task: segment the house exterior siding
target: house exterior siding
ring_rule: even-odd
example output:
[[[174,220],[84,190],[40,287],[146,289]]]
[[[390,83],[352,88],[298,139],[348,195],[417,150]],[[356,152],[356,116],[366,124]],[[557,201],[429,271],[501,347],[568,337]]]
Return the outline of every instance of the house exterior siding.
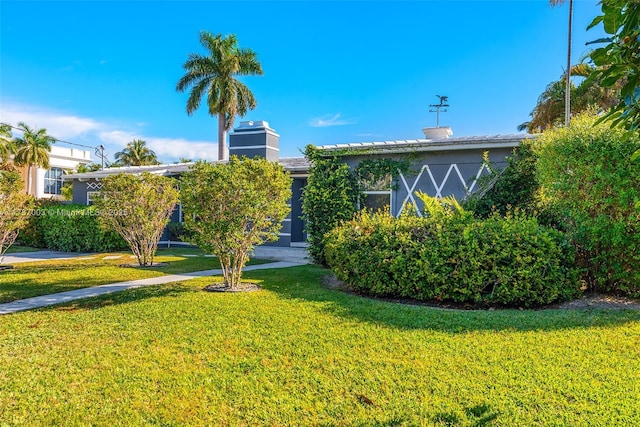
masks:
[[[322,151],[340,150],[343,161],[353,168],[366,159],[385,158],[410,160],[411,165],[408,171],[400,173],[387,188],[374,192],[389,206],[391,215],[397,216],[414,203],[422,211],[421,201],[415,196],[418,190],[435,197],[455,196],[459,202],[478,189],[477,180],[490,172],[485,161],[485,152],[493,168],[500,169],[507,165],[506,159],[522,141],[531,137],[530,135],[508,135],[503,136],[456,138],[444,138],[440,140],[410,140],[331,145],[319,147]],[[277,156],[277,134],[269,127],[267,122],[244,122],[230,134],[230,155],[260,156],[280,163],[290,172],[292,179],[292,196],[290,202],[291,212],[283,222],[279,240],[269,244],[277,246],[288,246],[306,242],[305,226],[302,216],[302,197],[309,171],[309,164],[305,158],[273,158],[273,152]],[[89,194],[101,188],[101,179],[108,175],[121,172],[138,174],[146,171],[167,176],[177,177],[188,170],[191,164],[175,164],[109,169],[85,174],[69,175],[64,178],[73,181],[73,203],[88,204]],[[171,222],[179,222],[181,209],[178,205],[172,215]],[[166,229],[161,240],[168,240],[169,235]]]

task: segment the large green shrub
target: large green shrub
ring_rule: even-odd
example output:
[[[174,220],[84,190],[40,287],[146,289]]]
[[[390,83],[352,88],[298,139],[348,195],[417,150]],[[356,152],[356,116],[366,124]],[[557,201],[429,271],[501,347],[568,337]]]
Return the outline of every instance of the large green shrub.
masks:
[[[29,218],[27,223],[18,236],[17,242],[22,245],[45,249],[46,245],[43,238],[42,229],[39,225],[39,215],[36,213],[44,212],[43,210],[51,206],[59,206],[63,204],[59,201],[48,199],[36,199],[32,206],[33,210]]]
[[[326,264],[324,251],[325,243],[324,235],[339,223],[351,219],[363,204],[363,190],[369,187],[382,184],[385,188],[389,185],[393,186],[392,181],[401,173],[409,173],[413,154],[407,153],[405,158],[391,158],[378,156],[373,158],[361,159],[355,167],[351,168],[345,161],[345,156],[354,155],[347,150],[325,151],[310,145],[306,147],[305,154],[311,165],[307,184],[303,190],[302,199],[302,216],[306,223],[310,253],[316,261],[322,264]]]
[[[589,283],[595,290],[622,291],[635,296],[640,294],[640,212],[635,205],[640,199],[640,164],[632,162],[630,158],[633,152],[640,148],[640,141],[630,133],[595,124],[596,117],[584,115],[573,119],[570,127],[548,131],[536,142],[535,149],[538,155],[538,172],[542,198],[557,214],[578,250],[578,259],[581,266],[587,269]]]
[[[490,174],[481,178],[478,183],[478,190],[467,198],[464,203],[464,208],[472,211],[481,218],[487,218],[494,212],[498,212],[504,216],[508,212],[514,209],[532,213],[535,209],[535,197],[539,186],[536,175],[536,168],[537,158],[532,149],[530,142],[524,140],[519,147],[507,159],[507,166],[503,169],[490,168]]]
[[[105,252],[127,248],[126,242],[115,232],[106,232],[102,230],[98,221],[98,213],[96,208],[92,206],[79,205],[47,204],[34,209],[30,227],[30,236],[37,236],[37,240],[33,240],[39,247],[68,252]]]
[[[331,155],[322,152],[310,144],[305,151],[305,155],[311,163],[308,181],[303,191],[302,198],[302,205],[303,217],[306,222],[307,239],[310,246],[309,251],[313,258],[321,264],[325,264],[324,245],[324,235],[342,221],[351,219],[357,210],[359,191],[356,177],[347,164],[342,161],[339,155]]]
[[[325,251],[328,264],[339,278],[361,292],[378,296],[408,297],[420,300],[434,300],[531,307],[569,299],[580,294],[577,272],[573,266],[573,253],[563,234],[555,230],[539,225],[535,218],[519,215],[505,217],[493,216],[485,220],[477,220],[463,213],[443,216],[393,218],[386,214],[364,212],[327,234]]]

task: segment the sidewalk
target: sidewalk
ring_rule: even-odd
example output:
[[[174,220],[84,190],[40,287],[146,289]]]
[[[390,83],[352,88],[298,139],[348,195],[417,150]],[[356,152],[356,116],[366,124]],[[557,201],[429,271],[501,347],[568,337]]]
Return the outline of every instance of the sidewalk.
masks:
[[[209,276],[222,275],[222,271],[219,269],[178,274],[109,284],[46,295],[0,304],[0,315],[63,303],[80,299],[87,298],[139,287],[169,283]],[[249,271],[262,269],[283,268],[307,264],[311,262],[307,252],[305,248],[298,248],[267,246],[260,246],[255,248],[252,258],[274,260],[270,263],[246,266],[242,271]],[[50,251],[15,253],[4,257],[3,264],[7,265],[25,262],[30,262],[55,259],[68,259],[85,256],[87,254],[69,253]]]
[[[4,265],[9,265],[18,263],[31,262],[56,259],[64,260],[65,259],[70,259],[85,256],[88,254],[78,253],[60,252],[56,251],[44,250],[46,251],[26,252],[12,253],[4,256],[2,263]]]
[[[122,291],[128,289],[188,280],[195,278],[210,276],[221,275],[222,271],[219,269],[163,276],[152,278],[129,281],[103,285],[24,299],[2,304],[0,304],[0,315],[13,313],[30,309],[49,306],[86,298]],[[248,271],[264,269],[283,268],[304,265],[305,263],[292,262],[286,261],[278,261],[270,263],[246,266],[242,271]]]

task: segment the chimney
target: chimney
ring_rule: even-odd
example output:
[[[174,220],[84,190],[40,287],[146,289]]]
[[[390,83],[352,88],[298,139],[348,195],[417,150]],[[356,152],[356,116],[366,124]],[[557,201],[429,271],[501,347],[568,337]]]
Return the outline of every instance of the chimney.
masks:
[[[426,139],[431,140],[448,139],[453,133],[451,127],[447,126],[442,127],[431,127],[423,128],[422,130]]]
[[[251,158],[256,156],[265,158],[271,161],[278,161],[279,157],[279,136],[274,130],[270,128],[267,121],[243,121],[229,133],[229,154],[240,157],[245,156]]]

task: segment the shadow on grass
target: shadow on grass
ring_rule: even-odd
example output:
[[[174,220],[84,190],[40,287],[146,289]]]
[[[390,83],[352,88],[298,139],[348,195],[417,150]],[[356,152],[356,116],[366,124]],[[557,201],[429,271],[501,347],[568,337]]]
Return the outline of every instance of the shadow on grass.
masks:
[[[558,309],[536,310],[468,310],[446,309],[382,301],[351,294],[338,290],[328,289],[323,286],[321,280],[329,271],[317,266],[302,266],[278,270],[264,270],[247,272],[244,277],[263,280],[262,287],[284,298],[316,303],[319,309],[342,317],[404,329],[429,329],[452,333],[465,333],[471,331],[526,331],[575,329],[613,326],[633,322],[640,321],[640,311],[628,310],[604,310],[592,309],[564,310]]]

